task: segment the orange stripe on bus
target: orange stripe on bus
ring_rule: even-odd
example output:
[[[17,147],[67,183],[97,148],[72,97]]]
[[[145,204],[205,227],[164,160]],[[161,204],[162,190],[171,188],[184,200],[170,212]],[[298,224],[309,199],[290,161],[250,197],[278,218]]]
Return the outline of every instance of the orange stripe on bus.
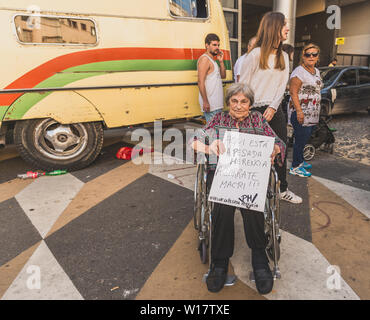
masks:
[[[54,75],[54,74],[73,67],[86,64],[98,62],[120,60],[129,60],[152,59],[164,60],[169,59],[183,59],[196,60],[206,51],[203,49],[185,49],[163,48],[139,48],[117,48],[95,49],[77,52],[57,57],[39,66],[25,74],[10,84],[4,89],[13,89],[34,88],[36,85]],[[10,106],[12,103],[24,93],[17,93],[15,94],[0,94],[0,106]],[[230,52],[225,50],[225,60],[230,60]]]

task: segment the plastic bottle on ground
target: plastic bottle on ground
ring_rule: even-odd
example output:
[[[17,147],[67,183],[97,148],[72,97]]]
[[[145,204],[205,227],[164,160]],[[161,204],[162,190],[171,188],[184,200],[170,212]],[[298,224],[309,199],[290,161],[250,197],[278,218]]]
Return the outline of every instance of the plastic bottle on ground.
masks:
[[[53,176],[62,175],[67,173],[67,170],[53,170],[55,171],[47,172],[44,174],[47,176]]]

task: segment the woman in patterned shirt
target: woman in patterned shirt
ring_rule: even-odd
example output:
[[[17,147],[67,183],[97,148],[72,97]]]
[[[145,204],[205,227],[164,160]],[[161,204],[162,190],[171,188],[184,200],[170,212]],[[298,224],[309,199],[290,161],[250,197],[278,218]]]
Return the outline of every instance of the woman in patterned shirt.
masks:
[[[226,103],[229,108],[229,112],[222,112],[215,115],[205,128],[199,131],[191,142],[191,146],[195,151],[204,153],[214,157],[218,156],[226,151],[225,147],[222,142],[225,131],[230,130],[246,133],[263,135],[275,137],[275,145],[271,158],[272,164],[276,155],[281,154],[278,160],[285,159],[286,145],[280,140],[260,113],[250,109],[254,99],[253,91],[246,85],[242,83],[235,83],[228,88],[226,95]],[[208,290],[212,292],[218,292],[223,288],[227,274],[229,259],[233,255],[234,243],[234,215],[236,207],[218,203],[214,203],[212,214],[213,227],[212,232],[211,267],[206,281]],[[268,294],[273,288],[273,279],[265,250],[267,242],[264,231],[264,214],[253,210],[241,209],[244,225],[245,234],[248,246],[252,249],[252,263],[257,289],[261,294]],[[207,182],[207,189],[212,185],[216,164],[214,160],[210,165]]]
[[[307,170],[312,168],[311,164],[305,162],[303,156],[303,151],[312,133],[313,127],[319,122],[321,95],[322,81],[319,70],[315,66],[319,60],[320,48],[316,45],[311,43],[305,46],[302,51],[301,58],[301,65],[294,69],[291,75],[290,86],[291,103],[288,112],[288,116],[293,127],[294,131],[293,160],[289,173],[293,175],[297,175],[303,177],[308,177],[312,174]]]

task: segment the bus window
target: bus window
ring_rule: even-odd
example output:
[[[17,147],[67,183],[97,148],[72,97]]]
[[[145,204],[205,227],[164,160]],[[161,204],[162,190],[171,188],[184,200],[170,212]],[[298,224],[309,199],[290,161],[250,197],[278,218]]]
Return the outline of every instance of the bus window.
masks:
[[[67,17],[57,17],[30,15],[17,15],[14,19],[15,26],[18,39],[21,43],[30,44],[52,44],[75,45],[93,45],[97,43],[96,28],[94,21],[87,19],[79,19]]]
[[[208,17],[207,0],[169,0],[170,8],[170,12],[172,16],[176,17],[199,18],[203,18],[203,19]]]

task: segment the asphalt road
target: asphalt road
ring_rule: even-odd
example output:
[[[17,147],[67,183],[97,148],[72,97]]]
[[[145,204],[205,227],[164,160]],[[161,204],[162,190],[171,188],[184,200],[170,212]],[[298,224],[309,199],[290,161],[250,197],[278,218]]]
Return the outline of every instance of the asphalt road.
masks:
[[[218,294],[210,294],[201,279],[209,266],[201,264],[197,250],[197,236],[192,224],[195,165],[183,163],[169,165],[135,164],[129,161],[115,159],[118,148],[130,145],[128,130],[110,130],[105,133],[105,145],[99,158],[88,168],[56,177],[42,177],[33,181],[16,179],[16,175],[33,169],[19,157],[13,145],[0,150],[0,299],[136,299],[140,300],[203,299],[247,300],[264,299],[370,299],[369,248],[370,238],[369,217],[370,173],[368,165],[319,151],[313,160],[313,177],[308,179],[288,175],[289,188],[303,198],[303,204],[281,203],[282,255],[280,261],[282,279],[276,281],[273,292],[260,297],[249,278],[250,256],[241,227],[240,215],[236,215],[236,244],[230,270],[239,278],[234,287],[226,287]],[[327,284],[331,264],[340,268],[340,287],[330,289]],[[29,280],[34,274],[32,270],[40,271],[40,286]],[[177,128],[182,129],[195,126],[193,124],[177,124]]]

